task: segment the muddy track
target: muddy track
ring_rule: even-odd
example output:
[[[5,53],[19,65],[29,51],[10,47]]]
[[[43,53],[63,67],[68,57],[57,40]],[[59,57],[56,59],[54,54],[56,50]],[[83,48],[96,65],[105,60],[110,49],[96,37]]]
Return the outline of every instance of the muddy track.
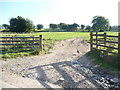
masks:
[[[5,61],[2,61],[1,59],[2,65],[1,67],[2,71],[2,81],[10,84],[16,87],[22,87],[22,88],[26,87],[37,88],[35,87],[54,88],[58,87],[67,88],[106,88],[113,87],[118,88],[119,86],[119,78],[117,74],[113,74],[111,71],[104,69],[100,68],[98,65],[94,65],[91,60],[90,58],[85,56],[85,53],[89,51],[89,44],[82,39],[78,38],[74,38],[72,39],[66,40],[62,40],[56,43],[54,51],[50,51],[53,53],[47,55],[43,55],[26,57],[20,57],[18,58]],[[26,84],[27,81],[29,81],[30,82]],[[18,79],[18,77],[20,78],[22,79]],[[24,84],[24,85],[22,84],[23,82]],[[34,81],[34,85],[33,83]]]

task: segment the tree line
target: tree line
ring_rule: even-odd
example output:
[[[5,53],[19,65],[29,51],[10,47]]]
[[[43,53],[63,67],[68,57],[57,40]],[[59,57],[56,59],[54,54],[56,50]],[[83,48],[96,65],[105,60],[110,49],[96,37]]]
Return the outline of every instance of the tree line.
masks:
[[[49,24],[49,28],[53,30],[53,31],[58,29],[61,30],[69,32],[80,31],[89,31],[87,32],[94,31],[107,31],[113,29],[112,25],[111,27],[110,24],[109,20],[102,16],[94,16],[92,22],[91,21],[92,25],[93,26],[87,25],[86,26],[82,24],[80,25],[76,23],[70,24],[62,23],[56,24],[52,24],[54,23]],[[11,25],[6,24],[2,24],[2,26],[0,26],[0,27],[4,27],[2,28],[7,29],[11,32],[19,32],[17,33],[28,32],[35,31],[35,29],[40,30],[44,28],[44,25],[40,24],[37,24],[36,27],[30,19],[26,19],[20,16],[17,16],[17,18],[11,18],[9,22],[10,24]],[[115,26],[114,27],[115,29]]]

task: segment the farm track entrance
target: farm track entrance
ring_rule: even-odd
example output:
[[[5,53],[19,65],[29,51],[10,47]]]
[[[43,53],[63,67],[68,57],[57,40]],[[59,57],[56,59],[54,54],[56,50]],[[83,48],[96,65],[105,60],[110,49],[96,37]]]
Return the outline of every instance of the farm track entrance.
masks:
[[[55,85],[58,85],[63,88],[100,88],[100,87],[104,88],[110,87],[110,84],[103,83],[104,81],[107,82],[105,78],[110,77],[112,77],[110,79],[114,77],[114,75],[108,71],[104,69],[103,69],[101,73],[99,66],[94,65],[91,61],[92,60],[84,55],[84,54],[89,51],[90,48],[88,43],[82,39],[78,38],[75,38],[67,40],[62,40],[58,42],[57,43],[55,46],[55,50],[50,54],[46,55],[42,55],[26,57],[20,57],[10,60],[5,61],[1,62],[3,63],[1,67],[2,71],[2,76],[3,74],[2,80],[10,84],[23,88],[28,86],[28,88],[36,88],[36,86],[37,84],[39,88],[41,87],[38,83],[34,85],[32,84],[34,83],[31,84],[32,81],[30,79],[29,83],[24,83],[27,82],[25,78],[27,78],[35,80],[40,83],[40,85],[44,86],[46,88],[53,88],[47,83],[51,83]],[[18,77],[23,77],[22,80],[22,81],[15,77],[12,76],[16,75]]]

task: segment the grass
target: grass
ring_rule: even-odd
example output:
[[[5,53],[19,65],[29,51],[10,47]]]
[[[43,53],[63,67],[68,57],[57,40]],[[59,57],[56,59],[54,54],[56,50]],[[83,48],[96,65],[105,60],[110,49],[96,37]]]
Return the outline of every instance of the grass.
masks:
[[[86,53],[86,55],[92,57],[93,62],[96,64],[101,66],[102,67],[107,68],[118,73],[120,73],[120,65],[119,60],[115,57],[117,56],[105,56],[101,57],[102,53],[102,52],[94,50],[92,51],[88,51],[90,52]]]
[[[59,40],[63,40],[76,37],[80,37],[86,40],[89,40],[90,39],[90,35],[89,34],[91,33],[87,32],[39,32],[37,33],[25,33],[21,34],[13,33],[4,33],[0,35],[2,36],[15,35],[19,36],[17,35],[22,36],[34,36],[32,35],[36,36],[43,35],[43,38],[46,39]],[[107,32],[108,35],[116,35],[119,33],[115,32]],[[104,32],[99,32],[102,33]]]
[[[89,33],[87,32],[40,32],[36,33],[31,33],[25,34],[27,33],[23,34],[10,33],[12,34],[8,33],[10,34],[5,33],[7,34],[3,33],[2,36],[14,35],[12,36],[16,35],[19,36],[17,35],[22,36],[34,36],[32,35],[36,36],[43,35],[43,38],[46,39],[59,40],[63,40],[75,37],[81,37],[86,40],[89,40]]]
[[[11,52],[5,53],[0,55],[1,58],[5,59],[9,58],[13,58],[27,56],[40,55],[41,54],[42,55],[43,54],[47,54],[51,52],[48,51],[43,49],[41,52],[41,50],[37,48],[38,49],[30,50],[26,50],[19,52],[20,51],[16,52]]]
[[[22,56],[20,57],[25,56],[30,56],[31,54],[30,53],[32,52],[23,52],[19,53],[7,53],[3,55],[0,56],[5,59],[10,58],[14,58],[18,57]]]
[[[21,33],[23,34],[19,33],[21,34],[13,33],[4,33],[0,35],[1,36],[36,36],[43,35],[43,43],[44,47],[43,52],[44,50],[45,54],[47,53],[49,48],[47,47],[52,46],[51,49],[55,48],[53,47],[55,42],[59,40],[64,40],[77,37],[82,38],[87,41],[89,42],[90,37],[89,33],[90,34],[89,32],[39,32],[37,33]],[[10,53],[6,53],[2,55],[0,55],[1,56],[4,58],[12,58],[25,55],[29,55],[28,56],[33,54],[34,56],[35,52],[34,50],[34,53],[30,51],[28,52],[13,53],[12,54]],[[117,35],[117,32],[107,32],[107,34],[113,35]]]

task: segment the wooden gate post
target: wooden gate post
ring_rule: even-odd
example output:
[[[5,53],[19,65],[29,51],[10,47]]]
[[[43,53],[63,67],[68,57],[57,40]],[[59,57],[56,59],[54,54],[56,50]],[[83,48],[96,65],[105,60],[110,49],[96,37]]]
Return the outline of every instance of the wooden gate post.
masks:
[[[35,47],[34,40],[34,35],[33,38],[33,49]]]
[[[15,51],[15,43],[14,42],[15,36],[12,36],[12,42],[13,48]]]
[[[104,33],[104,44],[106,47],[106,33]]]
[[[118,34],[118,61],[120,58],[120,31]]]
[[[96,50],[98,47],[98,32],[96,32]]]
[[[41,51],[42,49],[42,35],[40,35],[39,38],[39,44]]]
[[[90,51],[94,50],[93,49],[93,34],[94,33],[90,32]]]

